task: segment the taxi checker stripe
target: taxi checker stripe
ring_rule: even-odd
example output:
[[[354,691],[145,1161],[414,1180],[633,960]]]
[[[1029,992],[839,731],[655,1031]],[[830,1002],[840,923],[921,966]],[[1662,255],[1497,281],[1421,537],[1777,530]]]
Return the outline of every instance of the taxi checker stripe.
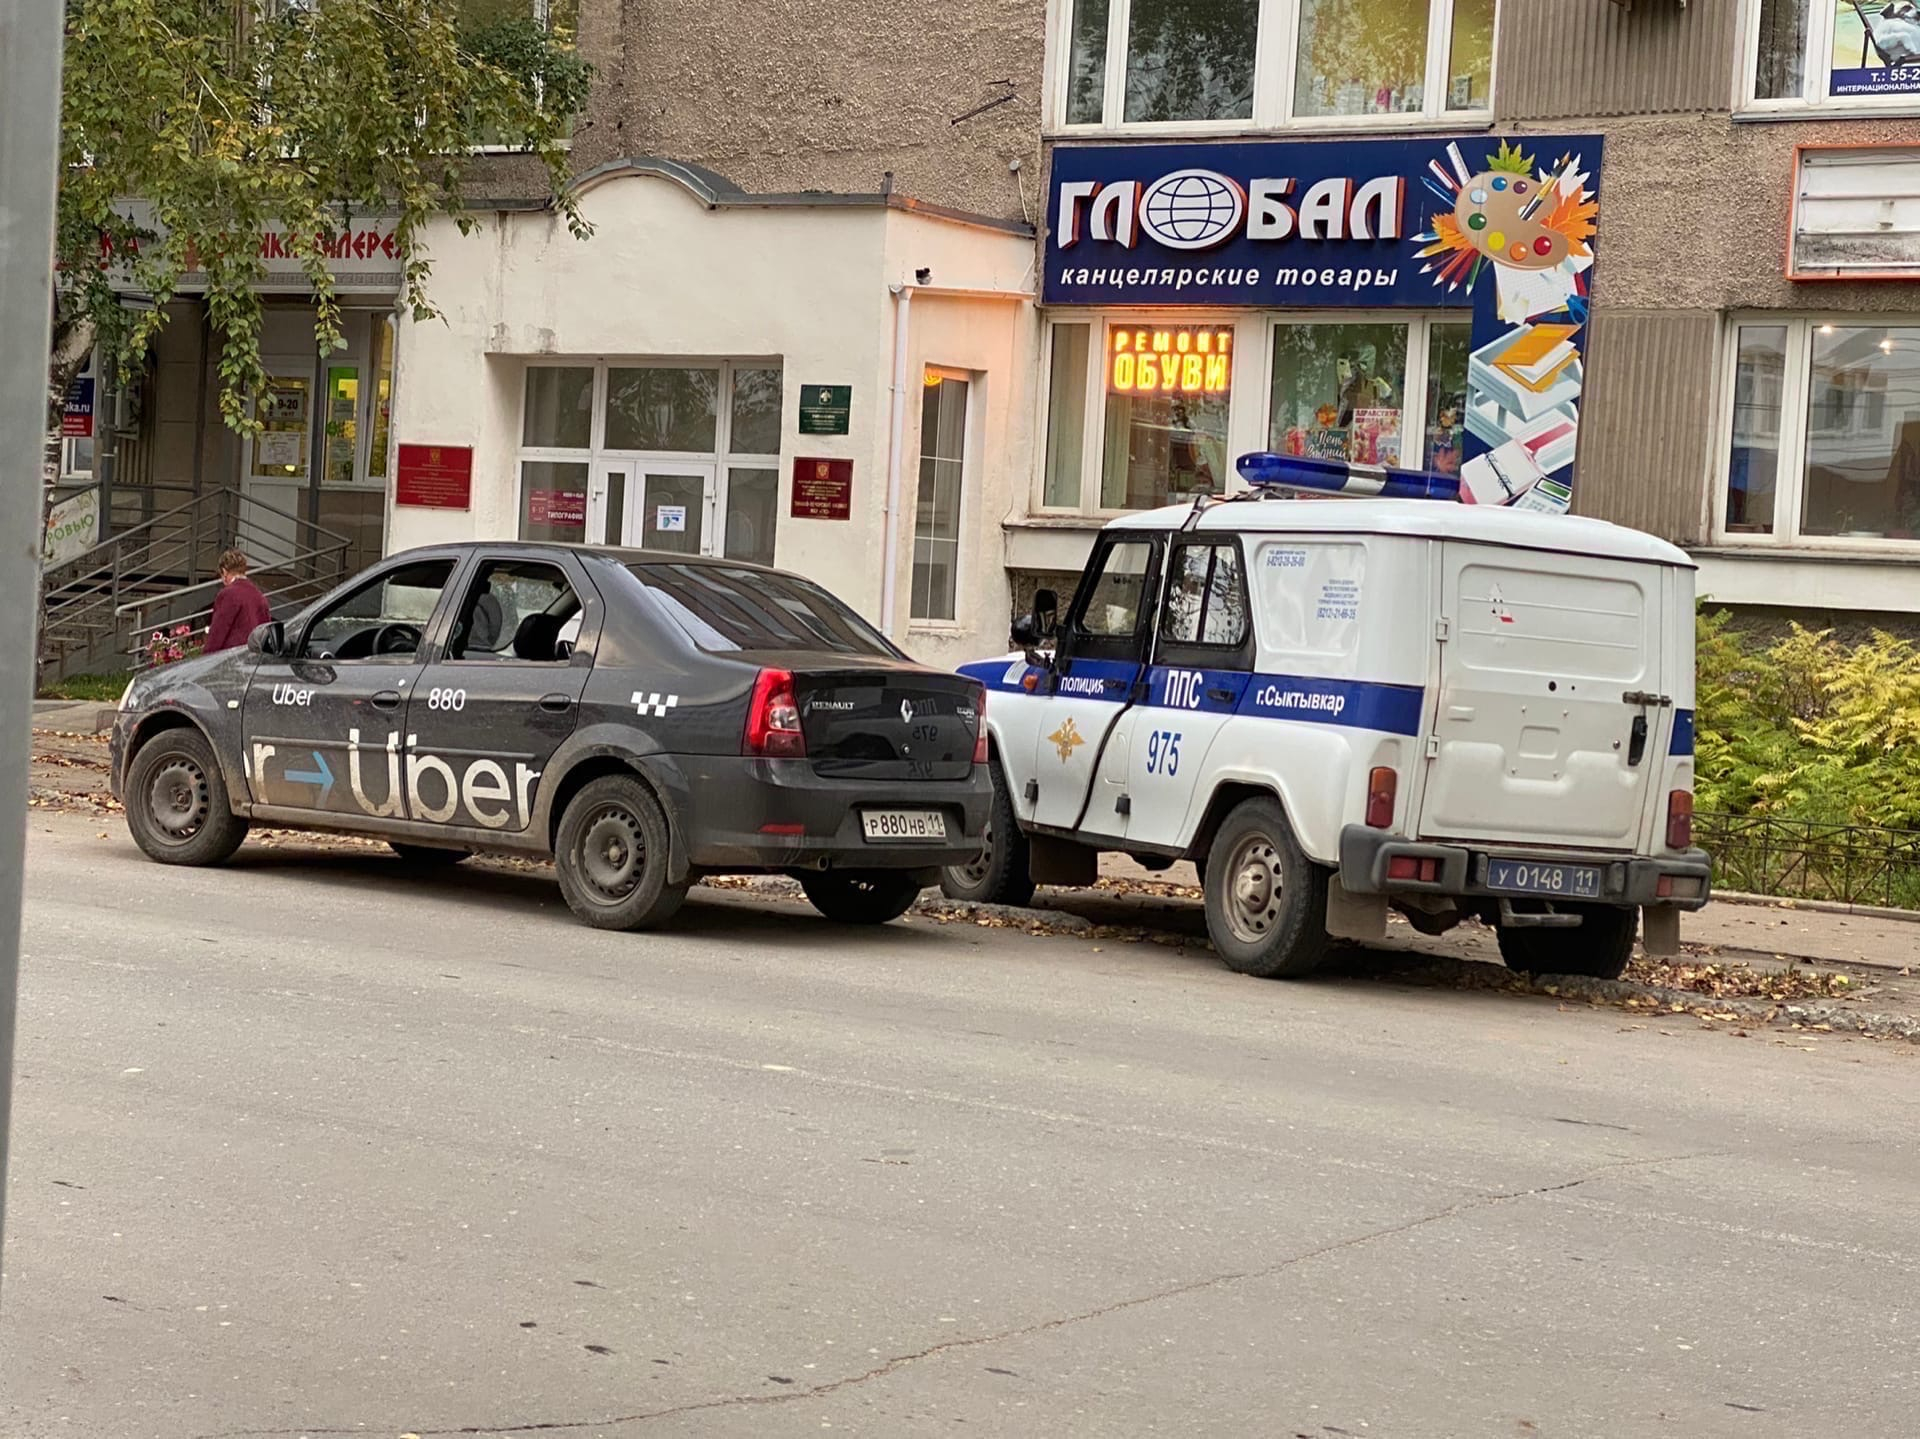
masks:
[[[635,691],[631,700],[636,706],[638,715],[644,717],[648,716],[665,718],[679,702],[679,696]]]

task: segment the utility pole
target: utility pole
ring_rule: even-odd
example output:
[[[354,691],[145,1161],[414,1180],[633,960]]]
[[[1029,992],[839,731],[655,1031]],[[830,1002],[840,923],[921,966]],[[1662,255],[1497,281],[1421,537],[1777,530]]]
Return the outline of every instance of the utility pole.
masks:
[[[3,1234],[17,1004],[26,818],[36,657],[45,435],[52,306],[54,215],[59,134],[64,6],[49,0],[0,0],[0,335],[7,339],[0,347],[0,1230]]]

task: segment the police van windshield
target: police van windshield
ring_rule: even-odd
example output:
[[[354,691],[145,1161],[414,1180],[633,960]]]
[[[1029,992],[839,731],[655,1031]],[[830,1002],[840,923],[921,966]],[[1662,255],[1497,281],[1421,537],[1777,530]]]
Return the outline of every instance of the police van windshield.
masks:
[[[643,563],[628,568],[661,601],[697,646],[710,652],[789,650],[819,650],[878,657],[895,657],[896,651],[880,634],[824,589],[796,576],[725,565],[703,564]]]

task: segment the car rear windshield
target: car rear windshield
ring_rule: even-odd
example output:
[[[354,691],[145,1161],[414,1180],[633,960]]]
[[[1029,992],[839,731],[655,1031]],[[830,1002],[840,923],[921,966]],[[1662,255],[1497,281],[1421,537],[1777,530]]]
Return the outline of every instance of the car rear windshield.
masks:
[[[658,597],[698,647],[713,652],[792,650],[820,650],[864,656],[890,657],[896,652],[882,636],[826,590],[797,576],[719,564],[683,564],[652,562],[629,566],[633,574]]]

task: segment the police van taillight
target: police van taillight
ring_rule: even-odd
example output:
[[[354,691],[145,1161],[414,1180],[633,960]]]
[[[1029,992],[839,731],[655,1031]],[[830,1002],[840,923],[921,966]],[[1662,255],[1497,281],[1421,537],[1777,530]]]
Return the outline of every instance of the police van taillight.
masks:
[[[1690,791],[1676,790],[1669,793],[1666,834],[1667,848],[1682,852],[1691,848],[1694,798]]]
[[[791,672],[763,668],[756,678],[746,722],[742,751],[743,755],[779,758],[805,757],[806,748]]]
[[[1371,769],[1365,818],[1368,827],[1385,830],[1392,827],[1397,797],[1397,771],[1389,767],[1378,767]]]
[[[989,762],[989,739],[986,721],[986,711],[987,693],[983,685],[977,693],[975,699],[975,708],[977,723],[976,741],[973,756],[973,764],[984,765]]]

